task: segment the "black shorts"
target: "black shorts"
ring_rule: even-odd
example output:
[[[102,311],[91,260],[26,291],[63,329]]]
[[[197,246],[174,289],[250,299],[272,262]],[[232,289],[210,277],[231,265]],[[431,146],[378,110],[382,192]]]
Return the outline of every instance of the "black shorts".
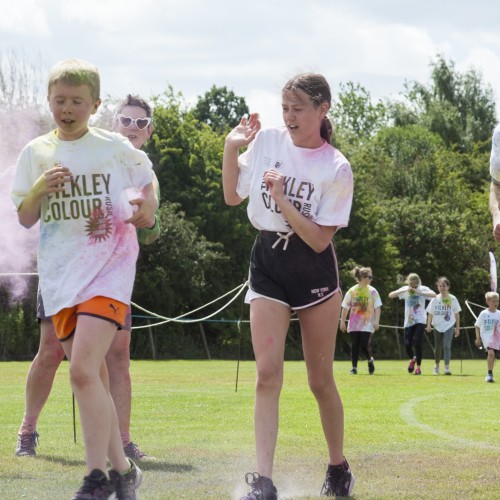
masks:
[[[250,299],[260,296],[284,303],[294,310],[305,308],[322,303],[332,297],[340,289],[337,262],[332,242],[322,253],[317,253],[298,236],[293,233],[287,240],[282,236],[280,242],[280,233],[267,231],[261,231],[256,238],[251,254],[249,275]]]
[[[38,289],[37,298],[37,318],[39,321],[44,320],[51,320],[51,316],[46,316],[45,313],[42,296],[41,295],[40,289]]]

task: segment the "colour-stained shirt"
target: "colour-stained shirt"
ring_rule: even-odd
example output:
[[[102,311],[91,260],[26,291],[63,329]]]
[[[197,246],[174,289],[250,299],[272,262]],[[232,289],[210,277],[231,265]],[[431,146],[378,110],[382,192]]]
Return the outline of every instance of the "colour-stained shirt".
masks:
[[[431,300],[417,293],[420,292],[430,292],[431,290],[427,286],[419,285],[416,292],[407,286],[404,286],[397,290],[398,298],[405,301],[405,314],[404,327],[408,327],[417,324],[426,324],[426,319],[425,304],[426,300]]]
[[[443,297],[439,294],[431,300],[426,309],[427,313],[432,314],[432,325],[438,332],[445,332],[455,325],[456,322],[455,315],[462,310],[455,296],[449,293],[447,297]]]
[[[47,170],[57,165],[67,166],[72,174],[71,182],[66,183],[63,191],[42,197],[40,221],[40,237],[38,251],[38,271],[46,315],[51,316],[63,309],[83,302],[97,296],[105,296],[129,304],[132,292],[138,249],[136,230],[134,226],[123,221],[131,214],[126,190],[133,187],[139,189],[152,182],[153,173],[149,159],[145,153],[134,148],[127,139],[118,134],[91,127],[82,138],[74,141],[60,141],[54,131],[33,140],[23,149],[18,160],[12,193],[14,204],[19,208],[35,181]]]
[[[493,180],[496,184],[500,184],[500,124],[495,129],[493,133],[492,142],[492,148],[490,158],[490,174]]]
[[[353,191],[353,176],[349,162],[338,150],[326,142],[317,149],[300,148],[294,145],[286,127],[262,129],[245,152],[239,156],[238,162],[240,171],[237,189],[238,196],[243,199],[249,196],[247,211],[251,223],[257,229],[270,231],[289,232],[291,228],[282,215],[263,179],[265,172],[271,169],[276,169],[285,177],[284,190],[287,198],[299,212],[319,225],[343,227],[347,226],[352,203]]]
[[[362,286],[358,284],[348,290],[342,302],[342,307],[349,310],[348,332],[358,331],[374,333],[375,310],[382,305],[378,291],[370,285]]]
[[[500,349],[500,312],[498,309],[491,313],[488,309],[484,309],[479,315],[475,323],[475,327],[479,327],[481,340],[485,348],[490,348],[498,350]]]

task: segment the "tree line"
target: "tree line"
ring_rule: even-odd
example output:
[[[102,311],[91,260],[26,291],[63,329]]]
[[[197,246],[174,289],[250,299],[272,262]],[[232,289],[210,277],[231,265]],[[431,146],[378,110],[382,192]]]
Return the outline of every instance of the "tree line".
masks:
[[[355,283],[349,271],[356,265],[371,267],[375,277],[374,284],[383,299],[381,323],[386,326],[376,333],[374,345],[377,358],[398,357],[396,326],[402,326],[402,304],[387,298],[388,292],[399,287],[405,274],[417,272],[425,285],[433,287],[437,277],[444,275],[451,279],[451,291],[462,303],[462,325],[473,325],[474,318],[465,306],[465,299],[482,305],[489,286],[488,250],[494,247],[488,210],[489,175],[488,168],[492,132],[497,121],[493,92],[476,70],[457,71],[453,62],[438,55],[431,63],[428,83],[407,82],[398,97],[375,101],[362,85],[350,81],[340,86],[330,112],[334,128],[333,142],[351,162],[355,180],[355,193],[349,226],[334,236],[344,292]],[[221,183],[222,154],[225,135],[249,110],[244,98],[227,88],[213,86],[193,104],[188,104],[181,93],[168,86],[163,94],[150,98],[154,106],[154,133],[144,148],[153,163],[161,188],[160,220],[163,229],[159,240],[140,251],[133,301],[149,311],[171,318],[193,311],[246,281],[249,255],[256,233],[247,220],[245,203],[237,207],[225,207]],[[132,337],[132,357],[151,358],[153,350],[157,358],[200,358],[208,356],[227,358],[252,356],[248,330],[248,306],[242,304],[242,295],[209,323],[169,323],[135,332]],[[0,290],[0,359],[30,359],[37,350],[37,326],[35,320],[36,280],[32,280],[30,294],[22,301],[14,304],[4,283]],[[292,321],[286,355],[290,359],[301,359],[300,332]],[[135,325],[145,325],[158,321],[145,312],[133,309]],[[349,357],[348,336],[339,332],[337,357]],[[97,125],[108,128],[113,103],[110,99]],[[189,317],[202,317],[221,308],[224,299]],[[39,124],[48,123],[43,108],[39,107]],[[0,107],[8,105],[0,86]]]

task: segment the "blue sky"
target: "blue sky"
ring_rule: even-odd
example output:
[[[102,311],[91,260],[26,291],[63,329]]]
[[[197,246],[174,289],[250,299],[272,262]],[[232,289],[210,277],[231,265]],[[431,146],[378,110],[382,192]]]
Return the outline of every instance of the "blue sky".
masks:
[[[478,0],[472,3],[453,0],[422,0],[418,2],[398,0],[256,0],[250,1],[204,0],[0,0],[0,54],[12,49],[21,50],[35,61],[40,55],[47,68],[60,59],[75,57],[86,59],[98,65],[101,72],[103,96],[121,97],[130,92],[148,97],[160,94],[170,85],[190,102],[205,92],[214,84],[227,86],[245,98],[251,109],[260,113],[264,126],[280,125],[280,89],[287,78],[300,71],[319,71],[327,77],[335,94],[340,82],[352,81],[361,83],[375,98],[391,97],[403,90],[405,80],[428,81],[430,61],[439,53],[453,60],[460,71],[475,67],[493,88],[500,111],[500,12],[496,1]]]

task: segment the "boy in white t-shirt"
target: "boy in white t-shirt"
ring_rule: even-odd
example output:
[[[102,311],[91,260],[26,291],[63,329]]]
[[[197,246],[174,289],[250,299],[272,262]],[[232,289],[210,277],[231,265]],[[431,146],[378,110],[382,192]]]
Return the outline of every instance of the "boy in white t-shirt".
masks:
[[[485,297],[488,308],[482,311],[479,315],[475,323],[476,338],[475,343],[478,348],[482,344],[487,351],[487,364],[488,372],[485,381],[490,383],[494,383],[493,374],[493,370],[496,356],[500,351],[500,312],[497,308],[499,303],[499,294],[495,292],[486,292]]]
[[[64,60],[50,69],[48,83],[48,100],[50,109],[57,126],[55,130],[30,142],[20,154],[11,196],[17,208],[20,223],[29,228],[40,220],[40,239],[38,251],[38,271],[46,315],[51,316],[58,337],[70,362],[70,375],[72,387],[79,406],[88,474],[73,499],[106,498],[115,493],[118,499],[134,498],[142,478],[141,470],[125,457],[119,433],[116,411],[109,390],[109,382],[104,357],[118,329],[123,327],[133,287],[138,249],[136,227],[152,227],[158,202],[152,182],[153,176],[150,162],[145,153],[136,149],[123,136],[87,126],[90,116],[96,112],[100,104],[100,85],[98,69],[84,60]],[[127,218],[127,199],[124,195],[127,188],[141,189],[144,199],[138,212]],[[113,468],[106,474],[108,458]]]

